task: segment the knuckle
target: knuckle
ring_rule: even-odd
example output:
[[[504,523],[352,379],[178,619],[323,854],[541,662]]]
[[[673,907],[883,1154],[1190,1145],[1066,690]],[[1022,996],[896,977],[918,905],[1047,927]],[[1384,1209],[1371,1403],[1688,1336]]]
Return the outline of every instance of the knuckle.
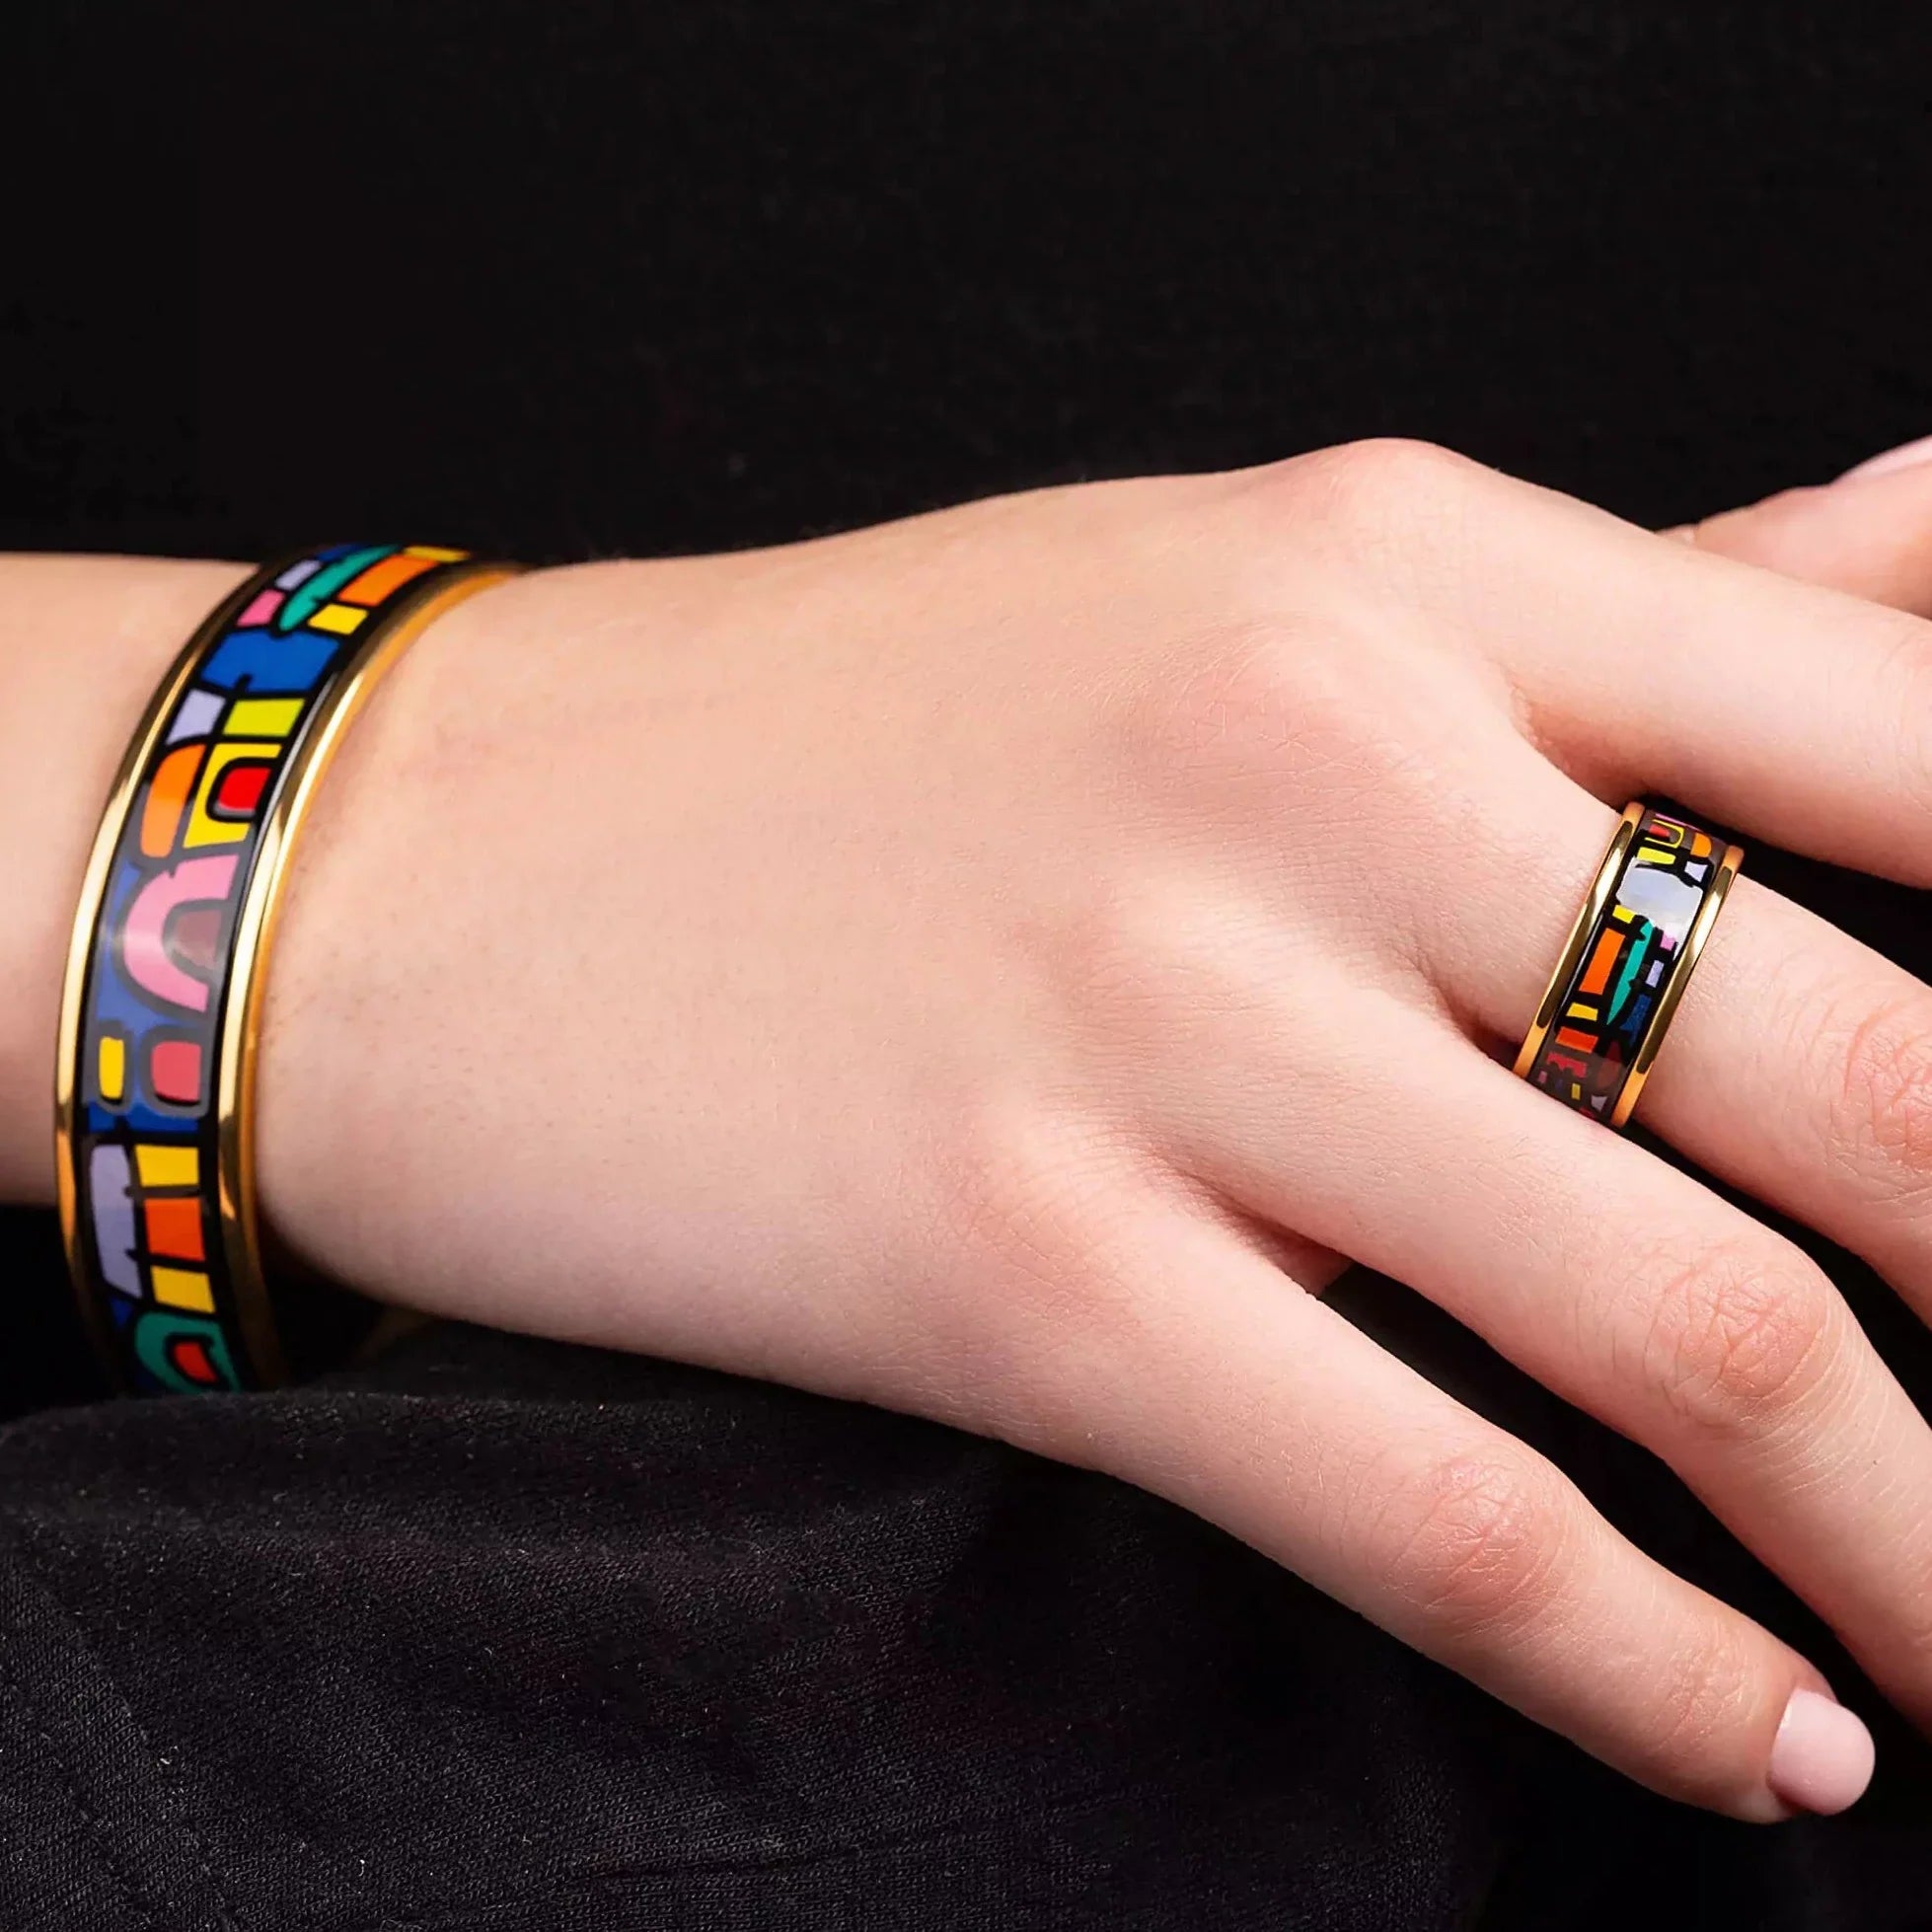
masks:
[[[1488,474],[1480,464],[1426,440],[1378,436],[1333,446],[1250,473],[1264,497],[1288,496],[1293,507],[1301,514],[1325,514],[1345,521],[1370,520],[1377,525],[1412,512],[1425,512],[1467,493],[1476,480]]]
[[[1883,1003],[1853,1024],[1843,1041],[1831,1136],[1837,1162],[1907,1206],[1922,1205],[1932,1187],[1932,1013],[1920,998]]]
[[[1177,877],[1159,866],[1126,864],[1094,870],[1069,888],[1053,919],[1025,936],[1037,984],[1051,990],[1069,1049],[1121,1068],[1128,1063],[1157,1082],[1182,1058],[1218,1039],[1226,1020],[1239,1020],[1252,1029],[1262,996],[1210,896],[1192,877]],[[1271,983],[1266,997],[1279,998],[1279,987]]]
[[[1260,550],[1279,552],[1286,531],[1302,560],[1320,559],[1336,566],[1364,594],[1378,604],[1428,611],[1488,577],[1499,565],[1494,531],[1511,502],[1496,472],[1434,444],[1391,437],[1339,445],[1252,475],[1253,497],[1264,528]]]
[[[947,1123],[936,1137],[932,1155],[939,1177],[940,1220],[955,1251],[1030,1281],[1051,1282],[1065,1278],[1071,1261],[1081,1252],[1093,1215],[1116,1193],[1118,1162],[1107,1141],[1080,1124],[1060,1119],[1054,1109],[1022,1090],[997,1087],[989,1092],[955,1094]]]
[[[1369,614],[1336,600],[1318,612],[1240,622],[1193,642],[1146,693],[1129,723],[1135,780],[1183,811],[1251,816],[1295,803],[1326,810],[1375,811],[1385,786],[1397,780],[1429,741],[1430,721],[1413,717],[1428,667]],[[1380,708],[1364,703],[1364,690],[1391,694]]]
[[[1385,1517],[1400,1529],[1388,1564],[1397,1586],[1431,1620],[1455,1632],[1491,1634],[1521,1629],[1548,1607],[1554,1596],[1570,1513],[1560,1476],[1523,1455],[1479,1451],[1461,1453],[1432,1466]]]
[[[1001,1094],[955,1103],[953,1119],[926,1157],[933,1172],[929,1223],[948,1258],[934,1294],[921,1297],[915,1344],[931,1396],[928,1411],[994,1430],[1012,1443],[1069,1460],[1088,1460],[1103,1373],[1117,1372],[1152,1318],[1131,1260],[1151,1207],[1147,1194],[1113,1137],[1058,1115],[1028,1095]],[[919,1271],[919,1256],[894,1257],[896,1273]]]
[[[1645,1379],[1681,1415],[1700,1427],[1727,1433],[1760,1435],[1805,1405],[1829,1369],[1842,1335],[1842,1305],[1827,1281],[1795,1253],[1782,1256],[1772,1245],[1716,1244],[1666,1274],[1651,1302],[1642,1361]]]

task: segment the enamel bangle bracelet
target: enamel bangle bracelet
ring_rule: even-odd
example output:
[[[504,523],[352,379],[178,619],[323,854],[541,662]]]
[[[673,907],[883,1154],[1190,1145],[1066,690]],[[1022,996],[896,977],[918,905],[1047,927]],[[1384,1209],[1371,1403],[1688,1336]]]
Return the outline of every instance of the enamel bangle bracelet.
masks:
[[[324,1365],[367,1323],[366,1306],[337,1292],[295,1283],[268,1299],[256,1212],[252,1070],[268,953],[293,840],[338,742],[384,672],[440,612],[511,572],[448,549],[335,546],[260,571],[235,591],[191,639],[149,707],[116,778],[88,865],[68,961],[60,1020],[56,1099],[57,1187],[63,1236],[81,1310],[116,1380],[135,1391],[224,1390],[264,1386]]]

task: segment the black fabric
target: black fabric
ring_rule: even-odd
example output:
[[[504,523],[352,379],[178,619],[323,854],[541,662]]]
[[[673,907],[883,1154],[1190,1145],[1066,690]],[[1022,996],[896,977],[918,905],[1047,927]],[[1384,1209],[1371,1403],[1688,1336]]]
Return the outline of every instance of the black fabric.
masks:
[[[445,535],[539,558],[764,542],[1050,478],[1243,461],[1376,430],[1430,435],[1656,522],[1742,500],[1931,428],[1924,90],[1932,29],[1919,7],[1559,0],[1068,0],[761,7],[706,0],[276,5],[202,0],[189,33],[160,11],[52,5],[9,26],[10,242],[0,262],[0,544],[256,555],[335,533]],[[86,1390],[43,1220],[0,1219],[11,1327],[0,1351],[0,1925],[13,1928],[1146,1927],[1900,1929],[1931,1924],[1932,1762],[1805,1615],[1649,1458],[1562,1409],[1399,1288],[1355,1276],[1337,1294],[1358,1321],[1551,1451],[1649,1548],[1803,1643],[1881,1732],[1880,1782],[1847,1819],[1751,1831],[1648,1799],[1184,1515],[1120,1486],[919,1423],[706,1374],[445,1328],[317,1387],[249,1400],[58,1407]],[[1917,898],[1753,853],[1754,867],[1925,972],[1932,962]],[[1827,1257],[1915,1394],[1932,1394],[1927,1339],[1865,1271]]]
[[[403,1351],[358,1384],[259,1401],[75,1411],[16,1433],[8,1449],[6,1793],[37,1832],[78,1840],[102,1923],[378,1925],[1029,1924],[1077,1902],[1081,1923],[1176,1922],[1225,1897],[1230,1923],[1279,1924],[1283,1899],[1360,1891],[1386,1862],[1405,1923],[1423,1922],[1439,1873],[1467,1888],[1481,1835],[1456,1786],[1483,1782],[1466,1694],[1333,1608],[1293,1609],[1281,1578],[1188,1517],[1107,1484],[937,1429],[659,1364],[604,1362],[474,1334],[441,1334]],[[1352,1743],[1320,1780],[1282,1774],[1283,1740],[1315,1732]],[[1286,1611],[1323,1668],[1277,1669]],[[1395,1748],[1405,1768],[1389,1780],[1375,1759]]]

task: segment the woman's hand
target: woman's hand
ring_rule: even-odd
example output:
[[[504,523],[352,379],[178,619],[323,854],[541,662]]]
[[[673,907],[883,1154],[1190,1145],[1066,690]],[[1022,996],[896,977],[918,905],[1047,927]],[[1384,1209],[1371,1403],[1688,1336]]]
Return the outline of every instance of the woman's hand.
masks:
[[[1651,1448],[1824,1616],[1902,1709],[1932,1723],[1932,1437],[1822,1273],[1793,1245],[1672,1167],[1514,1078],[1507,1067],[1626,797],[1656,789],[1759,838],[1921,885],[1932,881],[1932,624],[1717,555],[1798,556],[1822,523],[1932,522],[1932,473],[1847,485],[1675,542],[1423,446],[1349,446],[1239,475],[1112,483],[1015,497],[775,553],[547,571],[482,595],[432,628],[350,737],[305,837],[271,972],[260,1098],[262,1200],[281,1237],[323,1269],[420,1309],[708,1363],[930,1415],[1122,1476],[1184,1503],[1650,1786],[1746,1819],[1838,1808],[1863,1787],[1870,1744],[1801,1656],[1620,1537],[1555,1467],[1390,1358],[1315,1299],[1347,1255],[1409,1281],[1560,1393]],[[1747,876],[1735,889],[1642,1102],[1642,1118],[1698,1162],[1861,1253],[1932,1312],[1932,991]],[[1844,580],[1903,602],[1924,596],[1897,551],[1847,534]]]

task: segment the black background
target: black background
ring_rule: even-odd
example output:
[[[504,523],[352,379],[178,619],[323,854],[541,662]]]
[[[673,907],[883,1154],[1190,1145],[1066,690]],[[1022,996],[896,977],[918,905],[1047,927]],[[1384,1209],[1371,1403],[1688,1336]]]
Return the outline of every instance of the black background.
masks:
[[[0,540],[259,554],[329,530],[436,530],[542,558],[772,541],[1045,479],[1246,462],[1372,431],[1427,435],[1649,520],[1672,519],[1835,469],[1932,423],[1926,334],[1927,25],[1917,6],[1543,0],[1297,0],[1179,6],[1149,0],[785,5],[203,0],[193,9],[51,7],[10,22],[8,116],[21,146],[5,218],[25,231],[0,273],[6,462]]]
[[[1370,432],[1427,436],[1659,523],[1747,499],[1932,429],[1930,27],[1920,6],[1369,0],[777,5],[203,0],[192,11],[52,5],[7,25],[0,325],[0,545],[255,556],[315,540],[403,534],[549,559],[775,541],[1040,481],[1248,462]],[[1343,1301],[1460,1390],[1552,1449],[1646,1545],[1809,1646],[1882,1732],[1881,1782],[1849,1821],[1754,1834],[1648,1801],[1185,1518],[1129,1492],[933,1430],[750,1385],[448,1331],[333,1387],[262,1403],[73,1413],[3,1439],[0,1720],[9,1726],[0,1897],[23,1924],[962,1924],[1902,1928],[1932,1923],[1927,1759],[1792,1603],[1639,1454],[1558,1409],[1390,1286],[1358,1277]],[[1763,855],[1752,864],[1925,970],[1918,902]],[[1838,1258],[1839,1276],[1915,1389],[1927,1386],[1924,1342],[1878,1286]],[[59,1319],[51,1244],[41,1222],[7,1227],[16,1308]],[[5,1401],[62,1385],[33,1345],[0,1349]]]

